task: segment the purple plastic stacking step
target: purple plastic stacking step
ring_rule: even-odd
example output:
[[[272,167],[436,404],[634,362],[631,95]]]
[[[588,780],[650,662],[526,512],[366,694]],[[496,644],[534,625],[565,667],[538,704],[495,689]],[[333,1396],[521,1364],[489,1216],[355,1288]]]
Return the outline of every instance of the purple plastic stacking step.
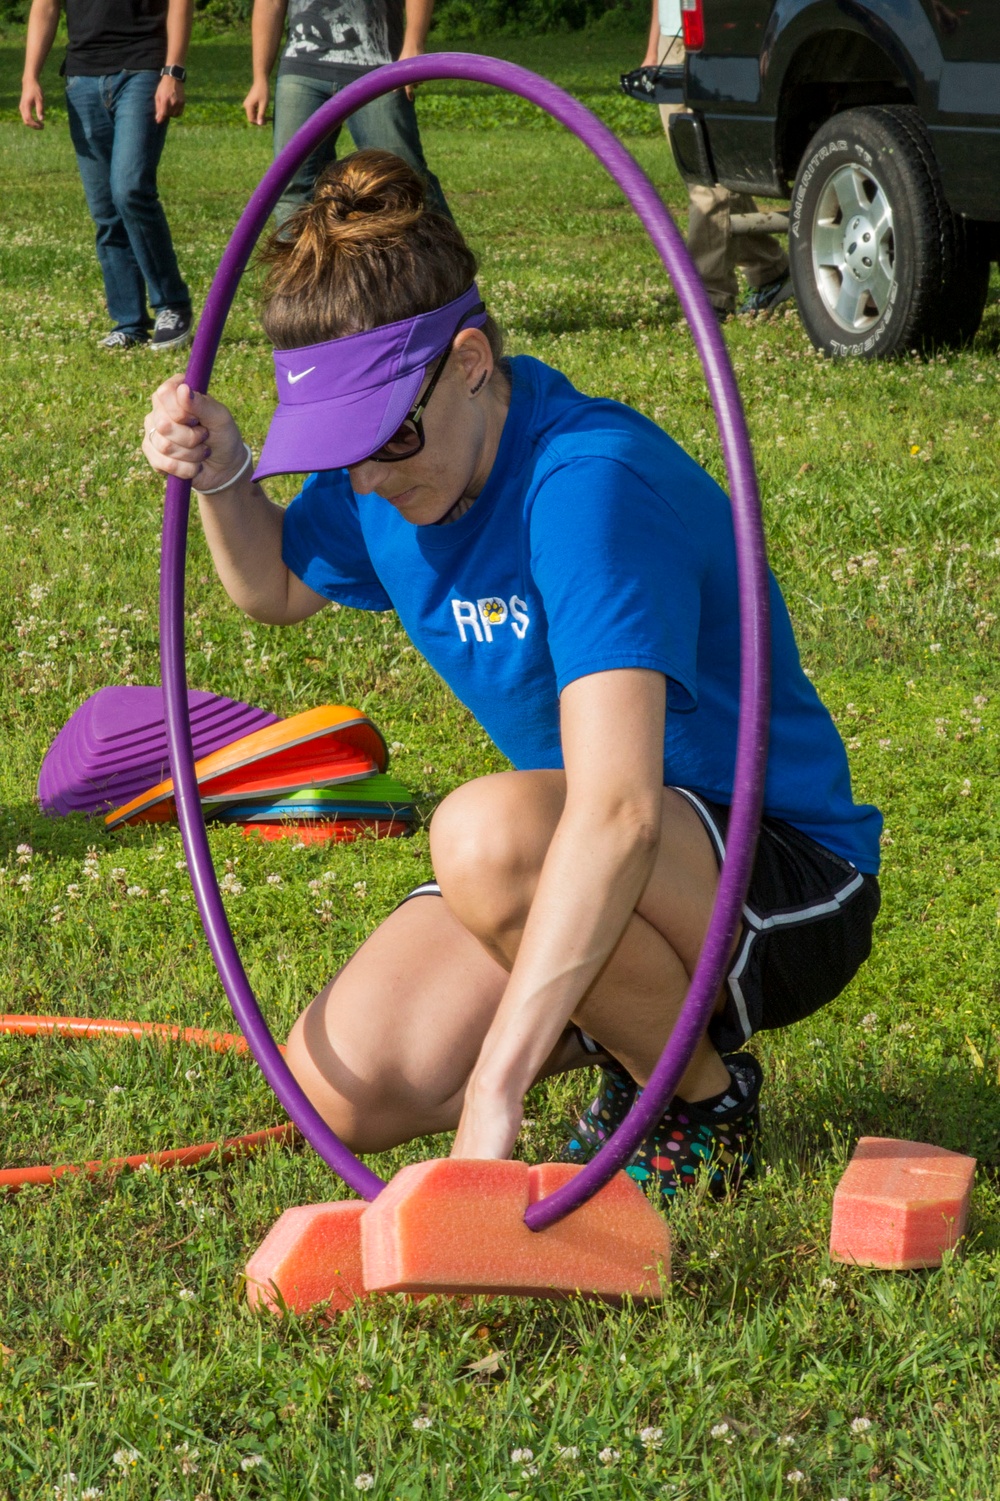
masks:
[[[79,707],[55,737],[39,773],[38,795],[44,811],[60,816],[73,812],[105,812],[127,801],[170,775],[162,689],[148,686],[109,686],[97,691]],[[246,735],[278,721],[279,715],[209,692],[190,690],[188,696],[195,756],[199,759]]]

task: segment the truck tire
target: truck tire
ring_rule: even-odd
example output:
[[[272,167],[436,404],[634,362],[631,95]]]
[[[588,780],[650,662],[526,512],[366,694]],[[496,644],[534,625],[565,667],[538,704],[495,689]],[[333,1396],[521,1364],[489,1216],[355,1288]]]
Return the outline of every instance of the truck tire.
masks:
[[[939,189],[937,194],[942,265],[942,281],[937,304],[937,314],[924,339],[924,344],[936,347],[959,347],[971,341],[980,326],[988,294],[991,266],[989,243],[982,224],[953,214]],[[916,109],[909,106],[896,106],[886,110],[908,131],[923,156],[925,166],[935,185],[939,183],[937,164],[929,132]]]
[[[944,198],[931,144],[915,109],[905,106],[853,108],[827,120],[807,147],[794,186],[790,215],[789,254],[792,277],[801,318],[814,345],[831,355],[882,358],[906,351],[960,343],[970,338],[978,327],[985,301],[989,269],[980,241],[955,217]]]

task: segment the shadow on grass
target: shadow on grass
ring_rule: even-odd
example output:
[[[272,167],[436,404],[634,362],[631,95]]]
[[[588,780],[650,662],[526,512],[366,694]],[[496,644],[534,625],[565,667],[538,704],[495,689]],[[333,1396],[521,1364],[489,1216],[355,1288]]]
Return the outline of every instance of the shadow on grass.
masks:
[[[28,843],[35,853],[59,857],[83,857],[91,846],[106,851],[147,842],[151,832],[158,834],[163,828],[172,826],[146,825],[141,829],[111,832],[105,828],[103,814],[86,815],[50,816],[44,813],[35,802],[5,805],[2,810],[11,831],[0,846],[0,864],[15,865],[17,858],[16,849],[19,844]]]
[[[805,1098],[794,1091],[782,1095],[782,1101],[796,1101],[793,1114],[786,1104],[776,1103],[767,1118],[768,1156],[773,1163],[793,1161],[803,1170],[832,1155],[844,1166],[859,1136],[871,1136],[923,1141],[976,1157],[980,1170],[996,1172],[1000,1165],[1000,1099],[994,1078],[996,1063],[972,1074],[959,1060],[942,1060],[940,1067],[917,1066],[909,1077],[897,1081],[887,1069],[889,1077],[878,1078],[866,1073],[824,1081]]]

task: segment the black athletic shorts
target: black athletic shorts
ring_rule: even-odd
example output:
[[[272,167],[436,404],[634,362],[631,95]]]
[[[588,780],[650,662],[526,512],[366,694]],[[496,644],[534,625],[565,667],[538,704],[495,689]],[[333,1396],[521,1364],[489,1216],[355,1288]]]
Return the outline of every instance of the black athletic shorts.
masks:
[[[838,996],[871,953],[872,929],[881,901],[878,881],[784,821],[765,817],[761,823],[749,888],[743,910],[743,931],[727,976],[725,1007],[711,1020],[707,1034],[720,1053],[731,1052],[747,1041],[755,1031],[780,1028],[805,1018]],[[676,787],[698,813],[722,865],[730,809]]]
[[[743,928],[726,980],[725,1007],[711,1019],[707,1035],[720,1053],[734,1052],[758,1030],[778,1029],[805,1018],[835,998],[844,989],[871,952],[872,929],[881,901],[878,881],[784,821],[765,817],[762,821],[743,916]],[[690,802],[706,829],[720,865],[723,861],[730,809],[678,787],[673,789]],[[422,895],[441,895],[437,883],[429,880],[416,888],[405,900]]]

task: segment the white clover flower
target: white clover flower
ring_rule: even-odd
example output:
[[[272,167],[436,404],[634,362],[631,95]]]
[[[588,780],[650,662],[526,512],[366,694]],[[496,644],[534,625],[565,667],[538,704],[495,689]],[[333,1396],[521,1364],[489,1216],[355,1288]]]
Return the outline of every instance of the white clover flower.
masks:
[[[66,895],[72,900],[78,899],[81,893],[81,888],[79,885],[74,883],[66,886]]]
[[[178,1296],[181,1301],[192,1301],[196,1299],[197,1295],[193,1289],[183,1288],[179,1290]]]
[[[528,1463],[533,1460],[534,1456],[533,1451],[529,1448],[517,1448],[511,1451],[511,1462],[515,1464],[524,1463]]]
[[[575,1460],[579,1458],[579,1447],[575,1445],[561,1446],[556,1444],[556,1452],[559,1457],[566,1460]]]
[[[221,891],[235,895],[241,894],[244,890],[244,886],[232,872],[227,872],[219,883]]]
[[[650,1449],[657,1449],[662,1446],[663,1436],[663,1431],[662,1427],[647,1427],[640,1430],[639,1437],[640,1441],[645,1448]]]
[[[792,1447],[796,1444],[796,1439],[794,1435],[789,1434],[779,1435],[776,1441],[778,1447],[784,1449],[788,1449]]]
[[[620,1452],[610,1447],[606,1447],[599,1452],[597,1457],[601,1463],[609,1466],[617,1463],[620,1459]]]
[[[389,748],[391,754],[396,754],[405,750],[405,745],[398,741],[393,741]]]
[[[123,1447],[115,1451],[112,1457],[112,1462],[117,1466],[123,1469],[133,1466],[139,1461],[140,1455],[138,1451],[133,1448]]]
[[[244,1472],[248,1472],[264,1463],[263,1455],[253,1454],[244,1457],[240,1462],[240,1467]]]
[[[930,652],[936,654],[942,651],[942,643],[930,643],[929,648]]]
[[[321,881],[317,878],[308,882],[308,889],[314,891],[319,891],[321,888]]]
[[[283,880],[280,874],[272,873],[266,877],[267,884],[277,887],[283,886]]]
[[[417,1416],[412,1421],[412,1428],[417,1431],[425,1431],[431,1428],[432,1424],[432,1419],[427,1416]]]
[[[852,1420],[850,1425],[852,1433],[859,1434],[865,1432],[872,1427],[872,1422],[868,1417],[862,1416],[858,1416]]]
[[[193,1067],[185,1071],[185,1079],[190,1082],[193,1082],[197,1080],[201,1077],[201,1068]]]
[[[370,1491],[374,1486],[375,1482],[374,1477],[371,1473],[364,1472],[355,1477],[354,1484],[355,1488],[360,1491]]]
[[[367,883],[363,879],[354,883],[353,890],[362,896],[366,894],[367,888]]]
[[[798,1484],[805,1480],[805,1475],[801,1470],[795,1469],[788,1472],[785,1477],[787,1482],[793,1484]]]
[[[191,1449],[187,1439],[174,1447],[174,1453],[179,1459],[179,1466],[182,1474],[187,1475],[194,1474],[198,1470],[199,1450]]]
[[[835,1291],[838,1285],[835,1279],[829,1276],[825,1276],[819,1280],[819,1287],[821,1291],[831,1293]]]
[[[539,1466],[536,1464],[532,1464],[522,1469],[521,1474],[522,1478],[527,1479],[537,1476],[539,1472]]]
[[[18,863],[26,863],[30,861],[33,855],[33,849],[28,843],[21,843],[16,848],[16,853],[18,857]]]
[[[103,1496],[103,1490],[95,1485],[84,1489],[80,1494],[80,1501],[99,1501],[99,1498]]]
[[[877,1014],[873,1012],[868,1012],[861,1020],[860,1025],[866,1030],[870,1032],[876,1030],[878,1023],[878,1019]]]
[[[713,1426],[710,1431],[710,1436],[715,1439],[723,1439],[728,1442],[732,1442],[730,1426],[727,1422],[723,1421]]]

